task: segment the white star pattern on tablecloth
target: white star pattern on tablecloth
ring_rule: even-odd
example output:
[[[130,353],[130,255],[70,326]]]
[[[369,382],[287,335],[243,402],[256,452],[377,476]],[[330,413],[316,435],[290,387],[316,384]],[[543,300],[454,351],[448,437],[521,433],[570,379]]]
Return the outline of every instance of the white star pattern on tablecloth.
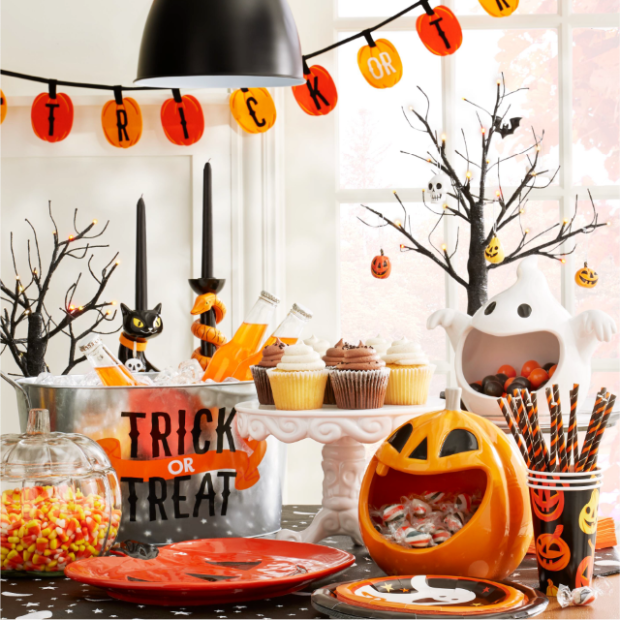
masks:
[[[65,614],[66,613],[70,614],[73,613],[73,610],[69,609],[65,610]]]
[[[43,590],[54,590],[58,588],[54,586],[53,586],[45,586],[40,588]]]
[[[103,610],[99,609],[95,609],[94,612],[94,613],[98,614],[99,613],[103,613]]]
[[[35,607],[40,605],[41,604],[37,602],[37,603],[30,602],[25,604],[26,607]]]

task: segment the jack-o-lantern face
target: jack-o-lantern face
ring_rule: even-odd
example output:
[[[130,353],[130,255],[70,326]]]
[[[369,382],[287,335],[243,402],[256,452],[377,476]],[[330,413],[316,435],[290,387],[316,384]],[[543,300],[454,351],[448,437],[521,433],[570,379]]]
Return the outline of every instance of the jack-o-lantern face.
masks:
[[[229,103],[232,114],[235,119],[244,130],[249,133],[263,133],[267,131],[275,124],[276,118],[276,108],[273,100],[268,90],[264,88],[241,88],[232,93]]]
[[[103,106],[102,113],[102,127],[107,141],[113,146],[120,148],[128,148],[136,144],[140,139],[143,127],[143,121],[140,107],[136,100],[130,97],[125,98],[119,97],[109,101]]]
[[[531,499],[532,507],[536,515],[542,520],[548,522],[558,519],[562,513],[564,508],[564,492],[555,490],[531,489]]]
[[[594,489],[592,492],[591,498],[589,502],[583,506],[579,516],[579,527],[585,534],[589,535],[594,534],[597,530],[598,515],[599,493],[598,489]]]
[[[531,516],[523,463],[504,434],[494,424],[476,415],[457,410],[460,399],[460,390],[447,389],[448,409],[422,415],[401,426],[378,450],[367,469],[361,487],[359,505],[362,537],[372,557],[387,574],[411,574],[431,572],[501,580],[515,570],[526,553],[531,537]],[[370,509],[400,501],[401,496],[420,495],[432,491],[482,495],[480,506],[463,528],[439,546],[419,549],[406,549],[386,539],[374,527]]]
[[[519,0],[479,0],[480,4],[488,14],[494,17],[506,17],[510,15],[518,8]]]
[[[6,116],[7,110],[7,104],[6,99],[2,90],[0,90],[0,124],[2,124]]]
[[[198,100],[193,95],[185,95],[181,96],[179,90],[173,89],[174,96],[163,103],[161,110],[161,121],[164,132],[169,141],[177,145],[189,146],[199,141],[203,134],[205,125],[202,108]]]
[[[306,83],[292,88],[293,94],[297,102],[304,112],[310,115],[316,116],[329,114],[337,105],[338,97],[336,86],[329,72],[323,67],[319,65],[314,65],[308,69],[304,69],[304,76]]]
[[[381,253],[373,258],[371,265],[371,272],[374,277],[380,279],[384,279],[388,278],[391,272],[391,262],[389,258],[385,256],[383,250],[381,250]]]
[[[487,246],[484,251],[484,255],[486,260],[491,263],[496,264],[502,263],[505,257],[503,248],[501,242],[497,236],[494,236],[491,240]]]
[[[392,87],[398,83],[402,77],[403,71],[403,65],[397,50],[391,42],[385,39],[380,39],[375,42],[370,39],[369,45],[364,46],[358,51],[357,62],[363,76],[370,85],[379,89],[388,88]]]
[[[582,560],[577,569],[575,583],[575,588],[590,586],[593,574],[593,557],[589,555]]]
[[[588,267],[587,262],[584,262],[584,267],[576,272],[575,277],[575,281],[578,286],[586,288],[592,288],[596,286],[598,282],[599,277],[597,273],[593,270]]]
[[[36,97],[33,103],[31,111],[31,120],[33,129],[38,138],[52,143],[64,140],[69,134],[72,128],[74,113],[73,105],[69,96],[63,93],[58,93],[52,92],[52,94],[46,93],[42,93]]]
[[[460,24],[453,12],[448,7],[442,6],[438,6],[433,9],[433,14],[431,15],[424,13],[419,16],[416,23],[416,28],[421,40],[428,50],[437,55],[444,56],[452,54],[458,50],[462,43],[463,36]]]
[[[571,555],[570,549],[568,545],[561,537],[563,530],[563,525],[558,525],[555,529],[554,533],[546,533],[540,534],[536,540],[536,553],[540,566],[546,570],[554,572],[563,570],[569,564]]]

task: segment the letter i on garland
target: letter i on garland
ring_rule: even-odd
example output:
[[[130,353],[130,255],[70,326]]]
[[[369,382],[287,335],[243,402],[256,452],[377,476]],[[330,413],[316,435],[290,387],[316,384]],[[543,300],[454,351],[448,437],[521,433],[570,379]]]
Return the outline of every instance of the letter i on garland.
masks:
[[[162,104],[161,113],[161,121],[164,132],[169,141],[177,145],[189,146],[199,141],[203,135],[205,124],[203,111],[198,100],[192,95],[181,95],[179,89],[172,89],[173,97],[168,99]]]
[[[57,93],[56,80],[50,80],[48,92],[39,94],[34,100],[31,111],[31,120],[34,133],[42,140],[53,143],[64,140],[69,134],[72,128],[74,113],[73,105],[69,96],[63,93]]]

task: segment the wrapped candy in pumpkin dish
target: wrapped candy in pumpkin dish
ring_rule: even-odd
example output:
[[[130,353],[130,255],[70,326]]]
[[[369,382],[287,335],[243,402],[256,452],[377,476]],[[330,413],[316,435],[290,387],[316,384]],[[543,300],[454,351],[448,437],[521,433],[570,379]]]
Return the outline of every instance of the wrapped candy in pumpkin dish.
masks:
[[[362,538],[373,560],[389,575],[424,574],[452,575],[497,580],[504,579],[518,567],[526,553],[532,537],[532,524],[524,463],[516,448],[499,428],[485,418],[460,410],[461,388],[447,388],[446,393],[446,409],[421,415],[400,426],[377,451],[365,472],[359,496],[359,515]]]

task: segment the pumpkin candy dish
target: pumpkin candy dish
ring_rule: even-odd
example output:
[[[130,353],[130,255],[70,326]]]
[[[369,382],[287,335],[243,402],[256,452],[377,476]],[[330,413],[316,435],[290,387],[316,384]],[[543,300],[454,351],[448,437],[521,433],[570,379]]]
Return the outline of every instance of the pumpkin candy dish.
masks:
[[[390,371],[385,366],[384,362],[373,348],[366,346],[360,341],[359,346],[345,345],[344,350],[344,359],[330,372],[330,378],[338,408],[343,409],[377,409],[383,407]]]
[[[404,338],[393,343],[383,358],[391,372],[389,379],[385,400],[385,404],[398,405],[421,405],[427,402],[431,379],[435,370],[436,366],[432,365],[419,344],[411,342]]]
[[[345,344],[342,338],[338,343],[333,347],[327,349],[323,358],[324,361],[328,370],[332,370],[337,366],[344,361],[344,350]],[[324,404],[329,405],[335,405],[336,403],[333,388],[331,382],[331,377],[328,377],[324,399]]]
[[[262,352],[262,358],[258,365],[251,366],[250,368],[256,387],[259,403],[262,405],[274,405],[273,395],[269,379],[267,375],[267,370],[276,367],[281,360],[284,354],[284,349],[288,346],[277,337],[274,343],[264,348]]]
[[[310,346],[303,343],[299,343],[285,347],[283,356],[275,368],[267,370],[267,374],[272,390],[275,407],[280,410],[307,410],[318,409],[322,407],[328,375],[325,364],[316,351]]]

